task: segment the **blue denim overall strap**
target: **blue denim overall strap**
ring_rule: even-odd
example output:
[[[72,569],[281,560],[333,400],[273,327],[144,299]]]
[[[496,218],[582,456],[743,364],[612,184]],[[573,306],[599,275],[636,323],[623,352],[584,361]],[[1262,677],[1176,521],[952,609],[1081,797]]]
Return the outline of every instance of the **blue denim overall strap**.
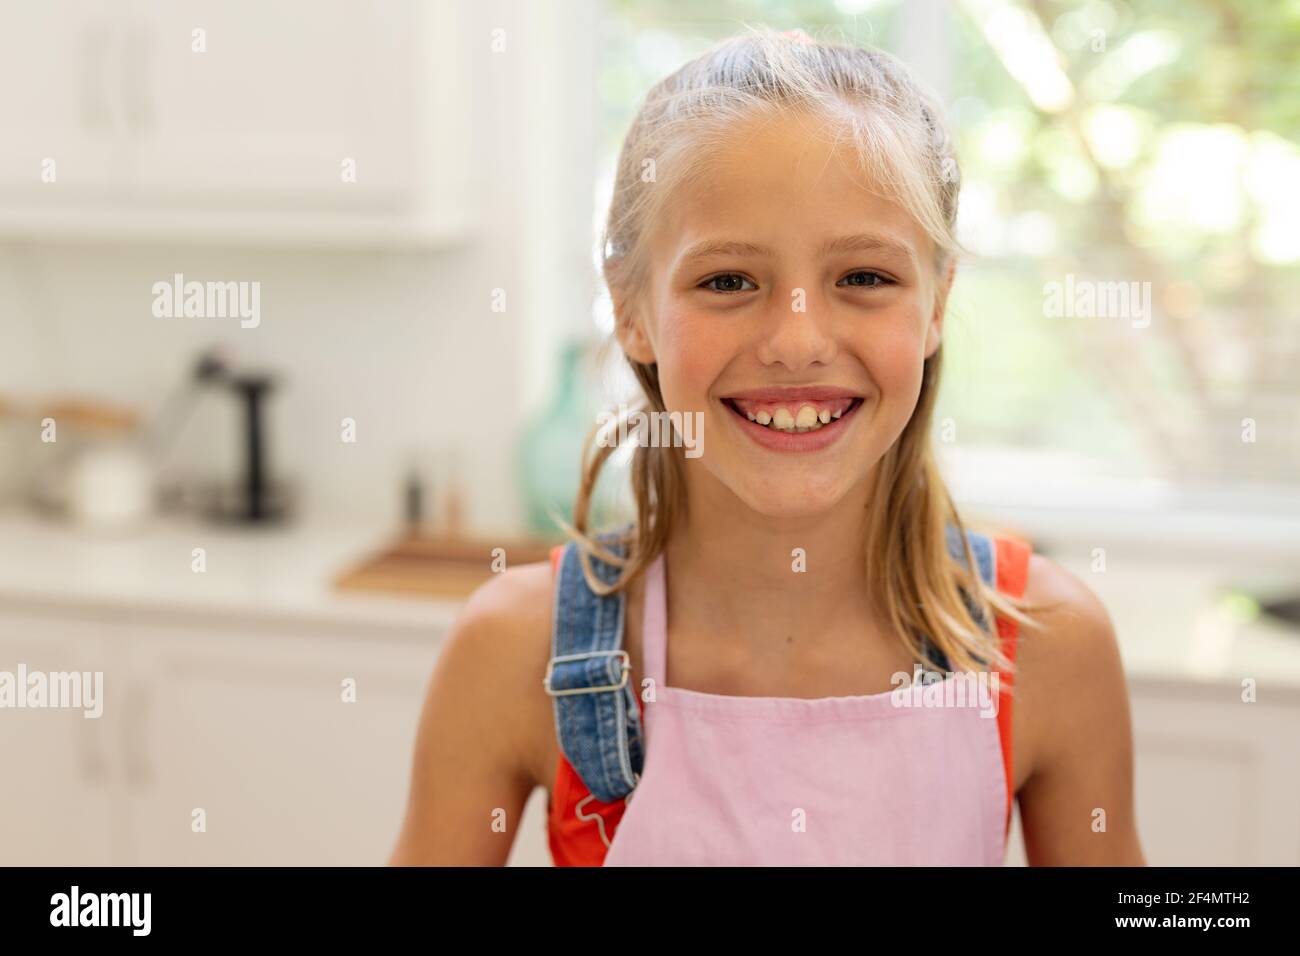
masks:
[[[626,797],[636,786],[643,764],[643,741],[640,713],[629,678],[630,661],[624,646],[625,592],[602,596],[593,593],[583,573],[578,546],[572,541],[564,548],[557,575],[551,659],[544,685],[553,698],[558,740],[567,759],[596,799],[607,803]],[[590,560],[595,575],[606,585],[616,580],[620,569],[591,555]],[[624,552],[616,533],[597,537],[608,550],[622,557]]]
[[[996,546],[989,536],[978,532],[967,530],[966,537],[970,544],[980,578],[986,586],[996,587]],[[956,525],[949,523],[946,527],[946,542],[948,551],[953,560],[963,567],[968,567],[961,533]],[[921,642],[927,657],[939,670],[947,672],[950,668],[946,655],[934,646],[928,635],[922,635]],[[987,633],[990,628],[979,608],[964,588],[960,588],[961,596],[972,617]]]

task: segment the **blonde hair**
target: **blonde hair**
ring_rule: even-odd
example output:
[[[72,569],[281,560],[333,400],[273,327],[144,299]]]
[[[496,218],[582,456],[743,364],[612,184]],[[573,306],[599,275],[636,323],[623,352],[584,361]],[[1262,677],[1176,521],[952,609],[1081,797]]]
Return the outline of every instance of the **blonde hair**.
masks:
[[[936,246],[935,268],[942,273],[959,250],[954,234],[960,176],[949,136],[934,98],[917,84],[900,61],[881,51],[813,41],[805,34],[750,27],[745,34],[720,43],[652,87],[623,141],[604,238],[603,275],[616,301],[637,301],[649,274],[648,233],[674,190],[700,173],[734,126],[773,110],[794,108],[818,112],[836,124],[879,189],[910,212]],[[982,584],[967,542],[965,569],[952,561],[945,539],[949,523],[966,532],[940,475],[929,437],[941,362],[942,346],[926,361],[918,403],[900,438],[881,459],[871,496],[864,573],[878,603],[916,660],[926,661],[921,636],[926,634],[955,670],[1012,669],[992,631],[984,632],[961,597],[963,589],[985,622],[1000,614],[1027,625],[1026,604]],[[594,431],[588,443],[570,536],[579,543],[585,576],[593,590],[604,595],[627,587],[664,550],[673,521],[687,505],[679,448],[636,446],[629,471],[638,517],[622,540],[622,557],[597,540],[589,524],[593,494],[603,465],[617,449],[617,442],[596,442]],[[666,411],[655,365],[628,360],[644,398],[632,411]],[[612,585],[605,584],[592,572],[592,555],[622,570]],[[645,183],[641,175],[652,161],[654,183]]]

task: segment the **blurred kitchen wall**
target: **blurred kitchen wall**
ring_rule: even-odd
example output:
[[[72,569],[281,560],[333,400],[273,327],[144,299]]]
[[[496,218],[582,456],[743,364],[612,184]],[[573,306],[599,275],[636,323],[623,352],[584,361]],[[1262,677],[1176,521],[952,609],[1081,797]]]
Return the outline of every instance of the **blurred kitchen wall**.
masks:
[[[454,28],[434,35],[428,50],[460,59],[462,81],[433,92],[461,125],[432,117],[432,156],[453,154],[465,178],[450,189],[463,213],[459,227],[425,240],[370,226],[350,238],[344,225],[324,238],[257,224],[210,229],[199,214],[172,229],[128,222],[117,232],[112,206],[50,225],[33,216],[0,223],[0,394],[24,399],[73,393],[129,404],[150,417],[189,372],[199,350],[219,342],[239,359],[283,374],[284,387],[270,400],[269,435],[274,469],[299,480],[306,508],[338,518],[394,518],[400,506],[399,481],[412,455],[430,457],[454,448],[467,495],[468,520],[483,531],[514,527],[520,518],[514,461],[523,416],[548,389],[556,343],[569,331],[590,328],[594,272],[591,265],[594,96],[583,25],[593,14],[588,0],[567,3],[564,18],[549,15],[539,4],[506,2],[436,5],[455,14]],[[283,37],[283,76],[331,68],[293,46],[294,18],[337,17],[360,23],[408,13],[410,3],[384,2],[367,5],[286,3],[269,12],[259,4],[228,4],[220,22],[241,36],[222,34],[210,3],[174,4],[152,44],[189,45],[189,35],[164,28],[207,23],[207,65],[274,20]],[[154,317],[151,286],[180,272],[190,281],[260,281],[262,318],[258,328],[242,328],[232,319]],[[150,24],[157,10],[79,0],[57,0],[46,10],[9,8],[11,44],[23,39],[22,18],[46,18],[29,32],[49,26],[68,38],[49,47],[67,55],[49,68],[76,77],[85,70],[78,32],[100,38],[107,23]],[[202,473],[230,473],[237,466],[238,430],[234,403],[205,400],[171,452],[172,463]],[[198,116],[174,133],[161,121],[142,135],[149,142],[172,135],[223,138],[229,131]],[[61,179],[54,184],[10,183],[6,195],[74,188],[75,158],[61,154]],[[363,178],[381,163],[364,158],[387,143],[348,142]],[[356,419],[357,442],[340,441],[340,421]],[[153,202],[147,183],[139,199],[126,194],[123,210]]]

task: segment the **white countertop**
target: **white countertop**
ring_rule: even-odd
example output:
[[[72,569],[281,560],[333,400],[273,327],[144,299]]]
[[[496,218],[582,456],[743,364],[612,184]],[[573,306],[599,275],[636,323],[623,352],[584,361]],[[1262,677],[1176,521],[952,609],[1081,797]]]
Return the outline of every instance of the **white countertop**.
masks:
[[[330,583],[337,574],[394,539],[397,529],[307,520],[280,528],[249,530],[218,527],[192,519],[158,517],[130,532],[93,531],[11,508],[0,512],[0,605],[94,613],[171,614],[275,623],[377,628],[414,637],[445,632],[459,609],[461,602],[395,595],[368,595],[337,591]],[[194,548],[205,549],[206,570],[200,574],[192,569]]]

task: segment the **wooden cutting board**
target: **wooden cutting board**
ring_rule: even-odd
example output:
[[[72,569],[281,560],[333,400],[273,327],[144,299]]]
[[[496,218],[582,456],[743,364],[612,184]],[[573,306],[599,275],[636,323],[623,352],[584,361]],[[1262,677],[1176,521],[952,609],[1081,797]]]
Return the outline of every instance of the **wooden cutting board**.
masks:
[[[466,597],[495,574],[494,565],[500,568],[502,556],[506,567],[548,560],[550,548],[559,541],[538,539],[492,540],[460,539],[411,536],[400,539],[390,546],[347,569],[333,580],[338,590],[391,593],[428,597]]]

